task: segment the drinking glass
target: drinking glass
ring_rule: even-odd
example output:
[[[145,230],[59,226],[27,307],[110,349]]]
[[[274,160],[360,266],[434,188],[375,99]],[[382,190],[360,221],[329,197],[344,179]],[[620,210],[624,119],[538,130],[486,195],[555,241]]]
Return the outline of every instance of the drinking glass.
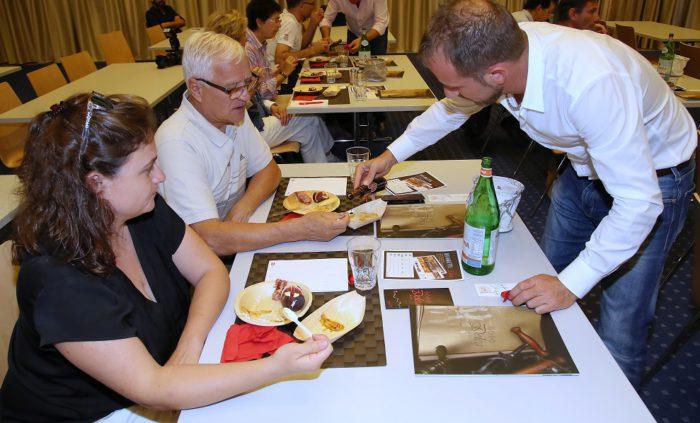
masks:
[[[361,236],[349,239],[347,246],[349,259],[353,276],[355,289],[359,291],[367,291],[373,289],[377,282],[377,276],[379,269],[380,248],[381,246],[379,240],[372,236]]]
[[[351,147],[346,150],[347,160],[349,167],[351,181],[354,183],[355,172],[357,165],[365,161],[369,160],[370,156],[370,150],[365,147]]]
[[[336,81],[336,79],[338,71],[338,67],[337,63],[333,62],[330,62],[326,64],[326,83],[330,84],[334,84]]]
[[[358,101],[362,101],[366,100],[366,88],[365,79],[362,71],[356,68],[355,67],[354,72],[355,70],[353,86],[353,90],[355,94],[355,99]]]

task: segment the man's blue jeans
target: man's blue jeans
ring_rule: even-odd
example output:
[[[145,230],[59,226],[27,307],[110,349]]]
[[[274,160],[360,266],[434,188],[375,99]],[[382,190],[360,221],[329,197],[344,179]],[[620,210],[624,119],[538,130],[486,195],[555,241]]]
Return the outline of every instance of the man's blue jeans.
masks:
[[[667,254],[684,225],[690,200],[694,187],[694,162],[680,171],[672,167],[672,174],[659,177],[659,185],[662,193],[664,208],[652,231],[634,256],[602,281],[601,314],[597,330],[600,336],[632,384],[638,388],[641,379],[646,357],[646,346],[649,324],[654,315],[660,280]],[[613,201],[600,182],[578,177],[570,165],[553,186],[551,206],[548,213],[542,244],[544,252],[558,273],[577,257],[602,219],[607,216]]]

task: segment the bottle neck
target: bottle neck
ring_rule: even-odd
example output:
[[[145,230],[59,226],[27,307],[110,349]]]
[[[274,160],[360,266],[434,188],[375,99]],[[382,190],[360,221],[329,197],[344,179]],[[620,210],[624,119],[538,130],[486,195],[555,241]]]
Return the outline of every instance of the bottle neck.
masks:
[[[492,170],[493,169],[489,168],[482,167],[480,172],[480,176],[486,178],[491,178],[492,176]]]

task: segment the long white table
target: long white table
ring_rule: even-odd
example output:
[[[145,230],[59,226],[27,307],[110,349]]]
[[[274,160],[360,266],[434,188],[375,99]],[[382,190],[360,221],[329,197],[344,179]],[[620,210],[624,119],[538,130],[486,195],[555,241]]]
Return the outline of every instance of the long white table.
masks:
[[[569,309],[553,313],[553,318],[580,372],[578,376],[418,376],[414,375],[408,310],[382,310],[387,360],[386,367],[326,369],[317,374],[294,377],[210,406],[183,411],[179,419],[184,422],[240,421],[249,422],[274,422],[289,417],[296,421],[373,422],[509,421],[568,422],[653,422],[652,416],[610,355],[579,307],[575,305]],[[449,287],[456,305],[502,305],[500,299],[477,297],[473,283],[516,282],[537,273],[553,273],[553,269],[519,217],[515,217],[513,231],[503,234],[498,247],[496,268],[491,275],[480,277],[470,276],[461,281],[427,283],[379,280],[379,288]],[[479,170],[479,160],[405,162],[395,167],[389,176],[397,176],[428,171],[447,184],[434,192],[466,194]],[[254,252],[238,253],[230,273],[231,291],[225,308],[210,332],[200,362],[218,364],[227,329],[234,322],[233,299],[245,284]],[[460,249],[461,239],[382,239],[382,249],[406,250],[415,249]],[[347,165],[342,164],[281,165],[283,176],[347,176]],[[284,244],[261,250],[267,252],[344,251],[349,237],[339,237],[330,242],[300,242]],[[271,204],[270,199],[259,207],[251,220],[264,222]]]
[[[4,66],[0,67],[0,77],[2,77],[11,74],[20,70],[21,70],[21,66]]]
[[[180,43],[180,49],[182,50],[187,39],[193,34],[202,30],[202,28],[187,28],[178,33],[177,37]],[[171,48],[169,40],[167,38],[159,42],[148,47],[149,51],[163,51],[168,50]]]
[[[340,39],[344,42],[348,41],[347,40],[347,36],[348,26],[332,26],[331,29],[330,36],[331,40],[336,41]],[[397,40],[393,34],[387,29],[387,36],[388,46],[391,48],[396,46]],[[312,41],[317,41],[321,39],[321,35],[320,30],[315,32]]]
[[[634,28],[636,35],[658,41],[666,41],[670,33],[674,33],[674,41],[693,42],[700,42],[700,30],[682,27],[651,21],[607,21],[606,24],[609,28],[614,28],[618,24],[625,26],[630,26]]]
[[[16,123],[29,122],[39,113],[48,110],[50,106],[75,94],[96,91],[106,95],[115,94],[128,94],[137,95],[144,98],[151,106],[156,105],[181,85],[184,81],[182,66],[175,66],[159,70],[154,62],[133,63],[112,64],[23,104],[0,115],[0,122],[9,123]]]
[[[375,99],[367,99],[363,101],[357,101],[351,91],[349,95],[350,101],[348,105],[336,105],[320,106],[314,105],[296,106],[291,101],[287,109],[289,113],[298,114],[348,113],[359,112],[424,111],[437,101],[435,97],[431,98]],[[389,56],[381,56],[394,60],[397,66],[388,67],[389,70],[404,70],[404,75],[400,78],[388,78],[383,82],[368,82],[366,86],[384,86],[388,89],[430,89],[407,55],[391,55]],[[319,86],[326,86],[335,85],[344,86],[350,84],[337,83],[335,84],[310,84]],[[309,84],[301,84],[299,77],[295,87],[308,86]],[[308,60],[303,64],[303,69],[308,69]],[[339,68],[344,70],[349,68]]]
[[[20,182],[18,177],[14,175],[0,175],[0,230],[13,219],[19,206],[19,199],[15,194],[16,190],[20,187]]]
[[[700,94],[700,79],[694,78],[687,75],[683,75],[676,81],[676,85],[683,88],[686,91]],[[683,103],[685,107],[689,109],[694,108],[700,108],[700,99],[685,99],[681,98],[681,102]]]

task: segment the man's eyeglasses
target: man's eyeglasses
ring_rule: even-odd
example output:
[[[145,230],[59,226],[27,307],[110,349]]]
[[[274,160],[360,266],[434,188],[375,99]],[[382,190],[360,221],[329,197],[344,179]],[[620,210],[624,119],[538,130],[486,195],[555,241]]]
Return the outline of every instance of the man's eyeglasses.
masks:
[[[226,88],[202,78],[196,78],[197,80],[206,84],[224,93],[233,99],[241,96],[244,91],[252,92],[256,88],[258,81],[258,77],[254,75],[236,84],[230,88]]]
[[[79,158],[83,156],[87,148],[90,125],[94,111],[95,110],[99,110],[106,111],[114,109],[114,102],[107,97],[97,92],[93,91],[88,99],[86,117],[81,137],[81,141],[79,154]]]

